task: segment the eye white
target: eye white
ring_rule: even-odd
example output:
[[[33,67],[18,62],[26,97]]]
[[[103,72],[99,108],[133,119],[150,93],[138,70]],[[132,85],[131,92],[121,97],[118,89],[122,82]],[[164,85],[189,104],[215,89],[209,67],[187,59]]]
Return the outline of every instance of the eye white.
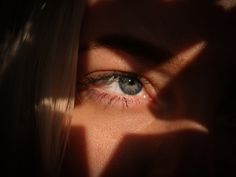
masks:
[[[142,94],[143,90],[143,86],[141,86],[142,88],[141,87],[137,94],[133,94],[133,95],[126,93],[121,89],[121,83],[118,81],[123,78],[128,78],[128,76],[116,76],[118,77],[112,76],[107,82],[107,83],[104,87],[104,89],[108,91],[113,93],[126,95],[129,96],[138,96]]]

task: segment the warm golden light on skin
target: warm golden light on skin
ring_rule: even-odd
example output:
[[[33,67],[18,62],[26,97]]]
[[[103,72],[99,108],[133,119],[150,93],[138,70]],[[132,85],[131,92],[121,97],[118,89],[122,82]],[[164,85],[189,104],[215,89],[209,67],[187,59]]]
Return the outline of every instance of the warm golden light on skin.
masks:
[[[122,141],[123,137],[131,133],[135,134],[137,133],[153,122],[153,117],[146,107],[140,110],[146,114],[141,114],[137,111],[136,113],[130,110],[123,111],[117,110],[113,108],[104,109],[104,106],[99,106],[89,101],[77,107],[74,111],[72,121],[72,127],[85,127],[85,135],[87,151],[87,155],[90,173],[91,177],[96,177],[100,175],[109,163],[110,159],[118,146]]]
[[[91,50],[90,52],[85,54],[88,61],[86,61],[86,62],[88,66],[88,74],[90,72],[89,71],[106,70],[111,70],[115,67],[116,70],[129,71],[142,71],[143,66],[142,66],[136,63],[139,63],[134,61],[136,60],[129,55],[124,53],[123,52],[123,56],[117,55],[119,54],[114,53],[114,51],[110,49],[102,47],[98,48],[92,49]],[[207,44],[206,41],[201,41],[186,49],[184,50],[178,54],[172,59],[170,60],[166,63],[162,65],[157,67],[156,69],[161,69],[165,70],[174,75],[177,75],[186,65],[190,63],[203,51]],[[128,63],[132,62],[132,66]],[[101,60],[101,58],[103,62],[100,62],[99,59]],[[106,63],[106,65],[103,64]]]
[[[177,75],[189,64],[194,61],[195,58],[203,51],[207,44],[207,42],[205,41],[201,41],[197,43],[184,50],[179,53],[174,57],[167,62],[160,66],[157,66],[156,71],[155,69],[151,70],[146,73],[145,74],[154,80],[158,80],[158,85],[160,89],[164,87],[168,83],[171,78]],[[168,75],[167,75],[163,73],[168,73]]]
[[[159,130],[158,134],[160,135],[165,134],[177,132],[185,130],[194,130],[197,132],[208,134],[208,128],[201,124],[195,121],[191,120],[187,119],[189,118],[183,118],[185,119],[181,119],[169,121],[164,120],[159,122],[158,123],[154,122],[148,125],[145,129],[141,131],[141,135],[142,133],[147,134],[154,134],[158,133],[156,131],[158,128]]]
[[[130,152],[136,151],[138,162],[144,160],[138,155],[141,153],[148,156],[155,156],[157,162],[162,154],[155,150],[146,152],[143,148],[147,149],[161,143],[160,140],[167,140],[167,155],[173,148],[177,156],[173,163],[178,167],[180,158],[185,155],[189,156],[193,154],[189,144],[189,138],[193,143],[201,143],[208,138],[209,134],[204,110],[208,108],[206,101],[208,96],[205,88],[211,78],[203,75],[201,66],[207,59],[204,55],[211,46],[206,39],[205,27],[209,22],[201,17],[207,14],[200,15],[198,20],[194,13],[199,12],[194,4],[199,2],[182,1],[150,1],[150,3],[140,1],[90,0],[81,35],[81,49],[79,55],[79,60],[78,79],[87,76],[97,76],[103,72],[131,73],[140,78],[145,78],[147,82],[152,88],[147,96],[150,100],[141,104],[133,104],[124,108],[116,103],[106,106],[108,101],[104,101],[98,96],[87,96],[86,88],[77,94],[79,98],[72,113],[72,130],[81,126],[85,132],[84,136],[89,177],[100,177],[116,159],[117,155],[125,155],[131,158],[124,148],[131,143]],[[109,98],[114,93],[106,83],[100,85],[96,83],[89,88],[107,94]],[[132,138],[143,143],[142,147],[133,147]],[[117,166],[121,167],[123,163],[118,159]],[[127,95],[119,91],[119,96],[126,97]],[[203,8],[203,1],[201,1],[198,8]],[[117,35],[121,41],[117,46]],[[105,43],[103,39],[109,39],[110,43]],[[170,142],[178,147],[168,146]],[[168,55],[162,55],[162,51],[168,53]],[[203,153],[196,148],[196,153]],[[196,87],[201,91],[196,93]],[[171,164],[173,159],[170,154]],[[155,162],[151,166],[156,166]]]
[[[184,119],[173,121],[158,120],[147,108],[140,111],[144,113],[137,112],[136,114],[131,111],[116,113],[111,109],[105,110],[93,105],[93,104],[88,102],[76,108],[73,115],[72,123],[73,127],[85,127],[85,135],[87,151],[87,155],[90,173],[91,177],[98,177],[109,164],[111,159],[119,146],[120,143],[122,143],[124,137],[131,135],[139,136],[140,135],[155,135],[159,136],[171,133],[188,130],[195,131],[201,133],[205,133],[207,136],[208,132],[206,127],[195,121]]]
[[[129,65],[127,60],[130,60],[127,58],[128,56],[127,54],[125,59],[117,54],[116,54],[110,49],[102,47],[99,48],[91,49],[90,52],[85,54],[86,56],[87,70],[89,74],[90,71],[105,70],[114,70],[114,66],[116,70],[132,71],[133,70],[131,66]],[[80,57],[83,58],[83,57],[84,56]],[[130,59],[132,58],[130,57],[129,57]],[[106,63],[105,65],[103,64]],[[102,59],[102,63],[101,61]]]
[[[189,130],[203,133],[207,135],[208,131],[207,127],[196,121],[186,118],[177,118],[174,120],[162,120],[155,116],[150,110],[149,106],[146,105],[135,108],[126,108],[121,109],[111,106],[107,108],[101,103],[99,103],[94,100],[88,98],[86,101],[81,101],[76,107],[72,115],[72,127],[84,127],[89,168],[91,177],[98,177],[109,164],[110,163],[110,159],[114,154],[120,143],[122,143],[124,137],[132,134],[137,136],[142,135],[154,135],[161,136],[167,134]],[[146,77],[152,79],[156,82],[163,87],[175,76],[198,56],[204,49],[206,45],[206,41],[200,41],[179,53],[168,62],[160,66],[155,67],[146,71],[145,66],[140,63],[135,58],[124,52],[117,54],[112,49],[101,47],[91,49],[86,52],[85,56],[81,56],[82,59],[86,60],[86,73],[101,71],[109,71],[116,70],[128,72],[141,73]],[[171,75],[165,78],[159,73],[164,70],[167,70]]]
[[[221,6],[225,11],[229,11],[234,8],[236,7],[236,0],[219,0],[215,3],[217,3],[217,5]]]
[[[184,68],[194,60],[204,49],[206,47],[207,43],[206,41],[201,41],[191,46],[177,54],[174,58],[170,60],[166,63],[161,66],[162,69],[165,70],[174,75],[176,75]]]
[[[148,69],[145,72],[145,66],[138,62],[137,62],[135,58],[123,52],[122,55],[117,54],[117,53],[110,49],[102,47],[91,49],[92,50],[84,55],[86,55],[87,73],[89,73],[92,71],[100,71],[104,70],[105,71],[114,70],[129,72],[133,72],[142,74],[151,79],[154,83],[158,83],[158,88],[163,88],[168,82],[171,78],[177,75],[201,53],[207,45],[207,41],[200,41],[179,53],[174,57],[167,62],[163,64],[152,69]],[[168,75],[162,74],[164,73],[168,73]],[[84,58],[83,56],[80,58]]]

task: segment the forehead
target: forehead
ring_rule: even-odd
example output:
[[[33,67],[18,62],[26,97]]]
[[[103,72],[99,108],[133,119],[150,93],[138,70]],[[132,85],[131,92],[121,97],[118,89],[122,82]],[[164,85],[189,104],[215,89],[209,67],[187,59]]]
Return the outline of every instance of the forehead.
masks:
[[[153,43],[154,45],[162,47],[174,52],[178,52],[187,47],[200,41],[207,40],[212,34],[212,32],[218,29],[216,25],[220,26],[220,15],[221,11],[214,0],[90,0],[88,6],[84,20],[84,24],[82,30],[81,40],[86,42],[95,40],[105,35],[111,34],[131,36]]]

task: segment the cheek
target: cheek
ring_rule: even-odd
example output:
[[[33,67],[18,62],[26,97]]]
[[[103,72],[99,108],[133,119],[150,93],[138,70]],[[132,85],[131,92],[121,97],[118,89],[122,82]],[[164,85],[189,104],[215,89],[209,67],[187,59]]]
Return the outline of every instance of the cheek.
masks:
[[[139,132],[153,122],[158,121],[151,112],[148,106],[143,107],[138,109],[124,108],[117,109],[112,107],[106,107],[103,105],[96,104],[92,101],[87,101],[81,105],[77,105],[73,113],[72,126],[82,126],[89,132],[93,132],[96,134],[108,134],[105,136],[114,139],[116,139],[127,133],[135,133]]]
[[[136,112],[126,109],[121,110],[117,110],[112,108],[104,108],[104,106],[98,105],[87,101],[87,102],[77,106],[74,111],[72,115],[72,131],[76,129],[75,127],[79,127],[84,130],[84,134],[85,144],[89,169],[91,176],[96,176],[102,172],[109,162],[109,160],[113,155],[119,145],[122,141],[125,136],[129,134],[134,134],[140,132],[150,125],[150,124],[156,120],[147,108],[143,108]],[[80,141],[75,139],[73,144],[77,144],[76,141]]]
[[[123,160],[119,161],[119,159],[127,158],[125,161],[132,159],[132,166],[128,165],[131,171],[137,172],[138,165],[144,166],[141,163],[148,157],[153,157],[155,164],[157,159],[159,159],[160,155],[156,149],[160,142],[160,138],[165,134],[171,133],[183,130],[193,130],[197,132],[204,132],[205,128],[196,123],[189,121],[181,121],[175,122],[160,120],[153,115],[147,106],[137,110],[129,109],[117,110],[113,108],[104,108],[104,106],[96,104],[88,100],[87,102],[76,106],[75,110],[72,114],[72,125],[71,134],[74,135],[70,140],[71,146],[74,149],[73,156],[80,155],[81,157],[81,149],[83,149],[83,156],[87,156],[81,161],[87,161],[90,176],[99,176],[111,163],[111,159],[114,160],[119,150],[119,158],[118,157],[119,168],[124,171],[122,164],[124,164]],[[77,135],[82,132],[75,130],[80,128],[83,129],[82,135]],[[79,164],[76,159],[71,164]],[[84,144],[79,143],[82,138]],[[147,163],[152,163],[148,159]],[[130,139],[126,137],[134,137]],[[153,164],[149,165],[153,167]],[[73,167],[78,169],[79,167]],[[134,169],[130,168],[134,166]]]

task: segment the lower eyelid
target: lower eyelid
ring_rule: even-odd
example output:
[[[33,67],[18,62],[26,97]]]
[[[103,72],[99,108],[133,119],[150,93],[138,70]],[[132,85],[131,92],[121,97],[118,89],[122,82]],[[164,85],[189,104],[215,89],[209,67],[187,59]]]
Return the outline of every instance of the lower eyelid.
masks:
[[[85,101],[87,100],[91,100],[96,103],[100,105],[104,105],[104,108],[113,107],[124,109],[125,108],[138,108],[139,106],[143,106],[149,104],[151,99],[147,95],[137,96],[124,96],[108,93],[101,90],[103,89],[95,88],[88,88],[90,89],[83,91],[87,93],[83,93],[84,97],[81,99]]]

